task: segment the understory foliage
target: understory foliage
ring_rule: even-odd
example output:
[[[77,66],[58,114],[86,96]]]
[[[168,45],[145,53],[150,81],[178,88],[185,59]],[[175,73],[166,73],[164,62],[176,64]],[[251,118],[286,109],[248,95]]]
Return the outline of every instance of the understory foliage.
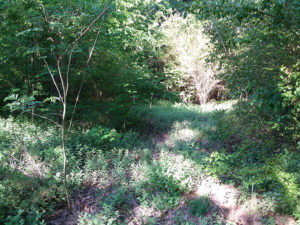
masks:
[[[7,222],[9,224],[20,224],[21,219],[26,224],[42,224],[41,215],[48,216],[53,213],[58,205],[64,203],[65,196],[63,190],[62,173],[63,155],[60,144],[61,140],[55,126],[37,126],[26,120],[1,119],[1,151],[0,156],[1,160],[0,211],[0,219],[1,223]],[[91,184],[98,183],[98,179],[103,173],[104,179],[108,178],[107,169],[109,169],[107,163],[108,157],[117,158],[127,151],[126,148],[131,148],[139,145],[137,138],[137,134],[133,132],[129,132],[123,135],[111,129],[100,126],[92,129],[87,132],[74,132],[69,134],[68,142],[67,146],[68,150],[69,167],[68,172],[68,186],[73,190],[79,189],[81,185],[87,182]],[[105,153],[112,151],[107,155]]]
[[[144,102],[153,98],[169,98],[164,86],[160,81],[163,74],[158,73],[155,63],[158,54],[155,38],[157,32],[152,25],[159,20],[159,15],[165,11],[168,6],[167,2],[158,4],[154,1],[122,1],[112,2],[108,11],[104,17],[97,21],[73,47],[75,49],[67,49],[81,33],[103,10],[110,1],[79,1],[75,2],[47,1],[30,1],[2,1],[0,6],[1,12],[1,33],[7,34],[1,37],[0,55],[1,65],[0,73],[1,85],[1,105],[4,105],[3,99],[11,94],[30,97],[36,102],[45,104],[33,105],[38,111],[41,107],[49,109],[49,103],[57,102],[57,95],[55,86],[50,82],[51,78],[44,60],[47,61],[52,72],[55,80],[59,80],[59,72],[56,66],[56,57],[59,51],[63,55],[65,51],[72,52],[71,58],[67,57],[61,58],[61,73],[68,74],[64,79],[68,78],[69,88],[68,103],[74,103],[82,81],[83,87],[87,87],[80,97],[86,102],[114,101],[119,108],[125,108],[128,104],[136,102]],[[87,68],[85,69],[90,50],[100,29],[100,36],[94,50],[92,58]],[[17,16],[20,11],[26,12],[19,17]]]
[[[300,167],[299,153],[290,151],[293,147],[291,143],[279,142],[280,138],[270,125],[264,122],[260,123],[256,110],[249,106],[248,102],[242,102],[235,106],[232,112],[219,111],[214,115],[217,120],[216,125],[216,131],[211,137],[219,143],[222,150],[213,154],[210,161],[215,168],[211,171],[223,179],[242,186],[241,188],[249,192],[253,190],[258,193],[262,193],[276,200],[275,206],[277,210],[286,213],[293,214],[296,218],[300,218],[300,207],[299,203],[300,191],[300,179],[299,175]]]

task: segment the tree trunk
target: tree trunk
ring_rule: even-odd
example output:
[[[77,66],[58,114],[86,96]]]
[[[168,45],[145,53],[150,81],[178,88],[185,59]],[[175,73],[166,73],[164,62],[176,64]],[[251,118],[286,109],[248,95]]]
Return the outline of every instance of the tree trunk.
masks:
[[[71,212],[72,210],[70,201],[67,186],[67,182],[66,178],[67,174],[66,170],[67,158],[65,144],[65,124],[66,106],[66,97],[64,100],[63,106],[62,123],[62,129],[61,127],[62,135],[62,145],[64,157],[63,169],[64,177],[64,186],[66,198],[68,210]]]

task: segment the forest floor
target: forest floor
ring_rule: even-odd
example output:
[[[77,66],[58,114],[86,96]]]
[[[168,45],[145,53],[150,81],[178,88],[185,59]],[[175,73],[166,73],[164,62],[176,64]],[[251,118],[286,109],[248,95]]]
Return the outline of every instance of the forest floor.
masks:
[[[101,182],[85,183],[79,192],[74,192],[72,196],[73,214],[69,214],[65,208],[56,212],[56,216],[47,222],[50,224],[78,224],[109,224],[234,224],[241,225],[268,224],[289,225],[296,224],[295,220],[289,216],[279,215],[274,212],[275,203],[252,190],[246,194],[236,185],[226,182],[214,175],[215,166],[209,166],[212,159],[217,156],[217,152],[220,147],[218,143],[212,142],[209,136],[215,128],[215,124],[213,115],[216,111],[225,110],[230,111],[234,102],[227,102],[220,104],[211,103],[201,107],[176,105],[165,107],[154,107],[153,112],[155,119],[149,119],[148,123],[154,126],[158,125],[158,132],[153,132],[156,128],[149,128],[142,144],[133,151],[123,149],[121,153],[113,156],[109,159],[108,168],[109,176],[103,176]]]
[[[222,224],[250,225],[254,224],[271,225],[293,225],[297,223],[291,215],[297,210],[300,177],[299,172],[300,166],[298,153],[275,149],[271,136],[266,135],[247,108],[235,109],[235,100],[221,103],[212,103],[201,106],[159,102],[153,106],[151,112],[148,105],[140,105],[133,108],[128,113],[127,121],[131,121],[124,132],[100,125],[80,130],[75,130],[68,134],[67,146],[68,152],[68,173],[67,180],[70,192],[73,211],[69,213],[66,207],[64,196],[61,170],[63,161],[60,132],[56,127],[45,124],[32,123],[31,119],[0,118],[0,147],[3,151],[0,172],[0,210],[0,222],[2,218],[10,224],[29,224],[70,225],[128,224],[132,225],[147,224],[176,224],[180,225],[207,224],[213,225]]]

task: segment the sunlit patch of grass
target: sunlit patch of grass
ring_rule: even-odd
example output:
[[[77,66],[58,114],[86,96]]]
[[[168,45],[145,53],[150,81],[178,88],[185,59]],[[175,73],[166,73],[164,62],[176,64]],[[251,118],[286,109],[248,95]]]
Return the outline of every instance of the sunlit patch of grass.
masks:
[[[198,183],[202,176],[201,172],[192,160],[187,159],[180,155],[166,151],[161,151],[157,159],[154,159],[148,163],[144,161],[132,167],[131,174],[132,172],[132,181],[130,182],[135,192],[135,194],[141,205],[148,208],[154,208],[156,213],[167,210],[177,206],[179,204],[184,193],[190,192],[197,183]]]
[[[169,138],[167,139],[165,143],[166,145],[171,147],[175,145],[177,142],[181,141],[186,142],[191,141],[199,136],[199,131],[191,128],[191,122],[187,121],[182,121],[184,122],[175,122],[173,125],[172,129],[169,134]]]
[[[137,205],[132,211],[133,215],[128,219],[131,221],[137,223],[147,223],[148,219],[152,217],[157,217],[158,219],[161,213],[155,210],[156,209],[152,206],[148,207],[144,205]]]
[[[159,102],[155,105],[154,104],[150,112],[147,105],[137,106],[132,108],[128,114],[128,119],[135,129],[143,131],[147,130],[153,133],[167,133],[171,131],[177,123],[188,123],[188,127],[191,129],[200,129],[212,126],[213,122],[211,115],[214,111],[214,107],[219,107],[213,105],[209,108],[204,105],[203,106],[197,105],[186,105],[181,103]],[[230,108],[230,104],[226,105],[225,103],[218,108]]]
[[[238,101],[236,100],[232,100],[230,101],[226,101],[219,103],[220,102],[215,102],[207,103],[201,106],[202,112],[212,112],[218,110],[230,110],[228,111],[232,110],[234,105],[237,104]]]
[[[198,169],[194,162],[192,160],[188,159],[181,155],[171,152],[166,151],[162,151],[159,155],[159,160],[154,160],[148,164],[146,163],[138,164],[133,167],[132,172],[133,181],[138,182],[150,182],[149,178],[157,172],[154,171],[159,170],[160,174],[168,179],[174,179],[177,184],[177,188],[181,190],[190,191],[200,178],[202,173],[202,171]]]

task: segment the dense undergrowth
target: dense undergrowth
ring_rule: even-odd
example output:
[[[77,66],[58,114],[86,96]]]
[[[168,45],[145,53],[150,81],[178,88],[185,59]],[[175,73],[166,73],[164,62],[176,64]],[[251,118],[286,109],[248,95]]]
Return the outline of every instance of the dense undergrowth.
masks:
[[[245,101],[235,105],[232,110],[227,110],[232,103],[213,104],[201,106],[161,102],[153,105],[151,112],[146,104],[130,108],[126,116],[127,127],[120,130],[112,129],[108,119],[105,125],[88,125],[84,128],[72,130],[68,135],[67,141],[68,157],[68,175],[67,179],[73,202],[74,214],[66,219],[83,224],[125,224],[129,223],[164,224],[219,224],[230,223],[222,215],[219,207],[206,196],[190,201],[186,196],[194,190],[209,177],[236,187],[242,192],[238,200],[240,205],[255,197],[262,203],[255,212],[261,216],[261,221],[269,221],[262,224],[272,224],[274,214],[282,213],[292,215],[296,220],[300,218],[299,198],[300,194],[300,154],[289,144],[280,140],[277,136],[257,115]],[[62,167],[63,157],[60,145],[61,141],[57,127],[32,121],[24,118],[1,118],[0,143],[1,154],[0,193],[0,221],[4,224],[24,224],[65,223],[61,215],[65,210],[65,197],[63,191]],[[94,194],[88,198],[87,202],[80,202],[77,198],[92,190]]]
[[[226,182],[232,182],[247,193],[253,192],[261,194],[274,200],[274,206],[277,211],[289,214],[293,214],[296,218],[300,218],[300,207],[299,202],[300,192],[300,178],[299,174],[300,168],[299,152],[296,150],[296,146],[291,145],[283,139],[266,124],[260,119],[253,109],[245,102],[241,102],[230,112],[219,111],[214,115],[217,120],[216,127],[216,132],[211,136],[219,145],[219,151],[212,155],[212,164],[215,169],[215,173]]]

